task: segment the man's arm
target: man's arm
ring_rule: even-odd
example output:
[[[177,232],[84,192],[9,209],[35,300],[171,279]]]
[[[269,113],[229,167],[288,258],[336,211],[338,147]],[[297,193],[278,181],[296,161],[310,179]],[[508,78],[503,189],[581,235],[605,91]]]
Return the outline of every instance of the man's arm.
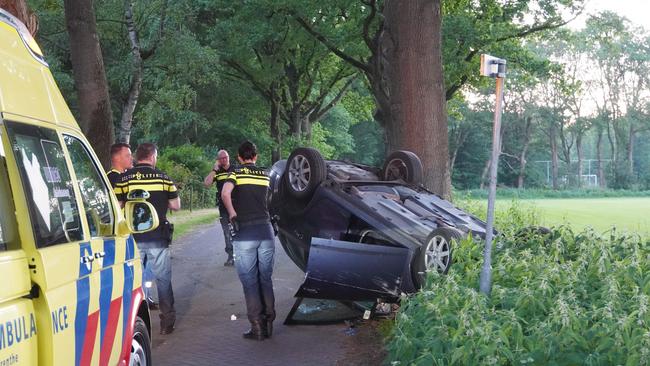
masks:
[[[203,182],[204,186],[208,188],[213,184],[215,175],[216,175],[216,171],[221,167],[217,159],[214,165],[212,170],[205,178]]]
[[[173,211],[177,211],[181,209],[181,206],[180,197],[175,197],[177,198],[169,199],[168,202],[168,208]]]
[[[232,219],[237,216],[237,215],[232,204],[232,200],[231,195],[234,188],[234,183],[228,181],[224,183],[221,194],[221,200],[228,212],[229,217]]]

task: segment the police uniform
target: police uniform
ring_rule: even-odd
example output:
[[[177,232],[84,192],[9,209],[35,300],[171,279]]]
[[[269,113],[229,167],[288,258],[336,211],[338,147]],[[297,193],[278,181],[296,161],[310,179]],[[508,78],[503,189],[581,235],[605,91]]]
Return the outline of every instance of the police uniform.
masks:
[[[245,164],[237,168],[227,177],[226,182],[231,182],[234,186],[231,196],[233,207],[237,215],[236,219],[239,229],[233,239],[236,266],[238,274],[243,286],[246,302],[248,319],[253,323],[267,323],[270,328],[275,317],[273,283],[271,279],[273,270],[274,246],[274,237],[267,205],[267,197],[269,186],[269,178],[264,170],[252,164]]]
[[[117,185],[120,181],[121,172],[113,168],[108,172],[106,173],[112,188],[115,190],[115,189]]]
[[[157,213],[160,224],[158,228],[147,233],[134,234],[145,268],[152,271],[156,279],[160,311],[161,329],[173,329],[175,318],[174,299],[171,281],[171,259],[169,245],[171,240],[170,235],[170,225],[166,217],[169,201],[178,197],[177,187],[171,179],[163,172],[148,164],[139,163],[122,174],[119,182],[116,186],[115,190],[119,200],[126,202],[128,193],[133,190],[140,189],[148,191],[151,196],[146,200],[153,205]]]
[[[212,182],[216,184],[217,191],[216,196],[216,201],[220,215],[220,222],[224,235],[225,249],[231,266],[233,254],[232,238],[230,234],[229,223],[229,215],[220,197],[224,183],[225,183],[230,173],[234,172],[235,167],[230,163],[228,170],[221,167],[217,170],[212,169],[215,173],[215,175]]]

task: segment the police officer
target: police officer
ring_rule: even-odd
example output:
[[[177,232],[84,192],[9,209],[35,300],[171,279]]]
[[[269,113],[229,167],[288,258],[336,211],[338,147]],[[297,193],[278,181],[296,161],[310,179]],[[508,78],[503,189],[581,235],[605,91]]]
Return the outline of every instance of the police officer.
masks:
[[[208,188],[214,183],[216,183],[217,191],[217,203],[220,215],[220,222],[224,236],[225,246],[225,250],[228,256],[224,266],[233,266],[234,264],[232,240],[230,233],[228,212],[220,198],[220,195],[224,184],[228,175],[232,172],[234,168],[230,163],[229,155],[226,150],[219,150],[217,154],[217,158],[212,171],[205,177],[204,182],[205,187]]]
[[[168,334],[174,331],[175,316],[174,299],[171,280],[171,261],[169,245],[171,240],[170,225],[166,218],[167,209],[175,211],[180,210],[181,204],[175,184],[165,173],[155,168],[157,161],[157,149],[155,145],[150,143],[144,143],[138,146],[135,153],[136,163],[134,167],[123,173],[117,187],[122,192],[119,196],[120,201],[125,202],[129,191],[136,189],[143,189],[149,192],[150,196],[147,201],[155,207],[160,224],[156,230],[140,234],[134,234],[145,269],[151,269],[156,279],[160,312],[161,334]]]
[[[132,168],[133,164],[131,150],[129,145],[125,143],[115,143],[110,147],[111,165],[111,170],[107,173],[111,186],[115,190],[116,186],[119,181],[120,175],[128,169]],[[117,194],[121,192],[115,192]]]
[[[233,241],[236,268],[244,291],[248,317],[252,328],[243,334],[244,338],[259,340],[272,336],[273,322],[275,318],[274,297],[272,278],[274,254],[274,236],[267,206],[267,195],[269,187],[269,178],[263,169],[256,167],[257,151],[256,147],[251,141],[246,141],[239,146],[238,153],[238,159],[242,165],[234,170],[227,178],[222,190],[222,199],[236,232]]]

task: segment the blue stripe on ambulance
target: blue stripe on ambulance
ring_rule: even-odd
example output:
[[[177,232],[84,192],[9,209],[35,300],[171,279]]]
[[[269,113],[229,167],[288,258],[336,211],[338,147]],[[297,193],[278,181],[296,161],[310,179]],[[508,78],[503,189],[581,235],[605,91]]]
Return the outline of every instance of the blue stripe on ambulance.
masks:
[[[127,326],[130,316],[129,312],[131,308],[132,296],[134,277],[134,270],[133,265],[129,263],[135,256],[134,249],[135,251],[135,243],[132,235],[126,240],[126,248],[124,268],[124,278],[123,301],[123,332],[122,339],[124,339],[127,328]]]
[[[75,366],[80,364],[85,336],[89,311],[90,291],[90,280],[89,275],[92,271],[92,262],[86,263],[79,262],[79,276],[76,285],[77,289],[77,302],[75,320]],[[92,255],[90,243],[80,243],[80,258]]]
[[[104,240],[104,255],[102,263],[102,270],[100,274],[101,287],[99,300],[100,306],[99,308],[100,312],[100,345],[103,345],[109,314],[113,288],[113,266],[115,262],[115,240]]]

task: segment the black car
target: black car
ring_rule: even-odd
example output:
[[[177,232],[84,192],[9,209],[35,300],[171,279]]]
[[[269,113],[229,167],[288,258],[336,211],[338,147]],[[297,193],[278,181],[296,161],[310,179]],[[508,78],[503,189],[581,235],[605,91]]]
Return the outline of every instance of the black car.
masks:
[[[289,257],[306,273],[305,280],[296,296],[312,298],[346,300],[395,300],[403,293],[413,293],[421,287],[428,271],[447,272],[451,264],[454,243],[468,234],[485,238],[485,223],[455,207],[449,202],[421,187],[422,163],[416,155],[407,151],[397,151],[389,155],[381,169],[342,161],[326,161],[317,150],[310,148],[296,148],[287,159],[275,163],[270,171],[271,182],[270,211],[277,224],[279,239]]]

